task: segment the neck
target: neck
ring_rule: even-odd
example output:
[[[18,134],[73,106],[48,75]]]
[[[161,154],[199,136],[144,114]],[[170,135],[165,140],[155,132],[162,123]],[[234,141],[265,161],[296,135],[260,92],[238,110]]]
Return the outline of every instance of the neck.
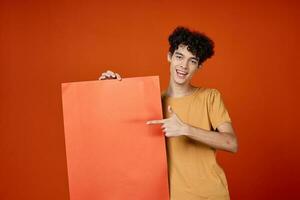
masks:
[[[190,94],[194,91],[195,87],[190,84],[180,85],[170,81],[167,91],[167,95],[173,97],[180,97],[185,96]]]

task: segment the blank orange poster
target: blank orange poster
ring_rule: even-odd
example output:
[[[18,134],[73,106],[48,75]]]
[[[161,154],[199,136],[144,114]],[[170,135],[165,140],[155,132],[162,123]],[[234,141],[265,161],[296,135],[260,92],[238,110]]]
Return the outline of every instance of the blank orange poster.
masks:
[[[121,81],[115,80],[90,81],[84,82],[62,83],[62,89],[63,107],[66,149],[70,196],[71,200],[165,200],[169,199],[166,153],[164,136],[161,130],[160,126],[150,126],[146,124],[146,121],[154,119],[162,119],[162,114],[159,81],[158,76],[152,76],[148,77],[126,78]]]

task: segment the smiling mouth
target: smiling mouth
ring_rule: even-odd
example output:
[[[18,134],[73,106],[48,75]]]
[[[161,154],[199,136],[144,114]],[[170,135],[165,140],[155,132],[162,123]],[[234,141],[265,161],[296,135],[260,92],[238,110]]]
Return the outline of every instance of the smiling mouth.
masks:
[[[188,76],[188,73],[184,71],[178,70],[176,68],[176,73],[179,78],[185,78],[186,76],[187,74]]]

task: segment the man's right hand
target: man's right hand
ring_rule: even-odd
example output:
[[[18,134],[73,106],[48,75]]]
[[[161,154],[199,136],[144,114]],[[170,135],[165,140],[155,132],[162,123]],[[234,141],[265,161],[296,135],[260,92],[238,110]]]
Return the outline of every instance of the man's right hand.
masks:
[[[122,80],[121,76],[117,73],[113,72],[109,70],[105,71],[107,72],[102,73],[100,77],[97,79],[101,80],[114,79],[116,79],[120,81]]]

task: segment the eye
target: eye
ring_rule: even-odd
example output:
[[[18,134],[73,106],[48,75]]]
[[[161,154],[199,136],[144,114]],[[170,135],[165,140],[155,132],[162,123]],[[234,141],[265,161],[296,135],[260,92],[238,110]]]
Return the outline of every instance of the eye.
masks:
[[[199,62],[195,60],[191,60],[192,64],[197,65],[198,63]]]
[[[182,59],[182,56],[180,55],[176,55],[177,60],[178,59]]]

